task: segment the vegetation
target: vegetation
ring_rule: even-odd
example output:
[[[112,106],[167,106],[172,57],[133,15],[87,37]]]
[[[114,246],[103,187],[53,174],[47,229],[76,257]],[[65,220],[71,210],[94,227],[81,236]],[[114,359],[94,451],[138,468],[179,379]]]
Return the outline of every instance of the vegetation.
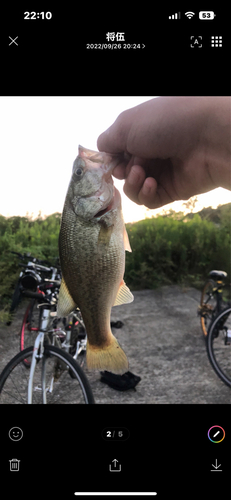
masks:
[[[125,281],[131,289],[155,288],[163,284],[177,283],[191,285],[200,287],[211,269],[221,269],[226,271],[230,279],[231,219],[231,203],[214,209],[204,209],[199,213],[186,215],[171,211],[160,216],[147,219],[131,224],[127,224],[127,229],[133,253],[126,252],[126,262]],[[9,251],[29,252],[38,258],[54,261],[58,254],[58,239],[61,214],[55,213],[43,219],[40,215],[34,220],[30,217],[14,217],[6,218],[0,215],[0,309],[8,308],[19,274],[18,258]]]
[[[230,217],[231,203],[222,207],[219,223],[214,223],[211,219],[212,212],[206,214],[204,219],[199,213],[185,216],[181,213],[170,212],[166,215],[140,221],[134,224],[128,224],[127,229],[131,246],[133,251],[131,254],[126,254],[126,265],[125,280],[132,289],[155,288],[163,284],[178,283],[201,287],[211,269],[220,269],[226,271],[230,278],[230,270],[231,230]]]
[[[33,221],[31,217],[22,217],[16,216],[8,218],[0,215],[0,309],[4,310],[10,304],[13,292],[21,270],[18,257],[9,252],[16,251],[23,254],[27,252],[38,258],[54,262],[58,255],[58,238],[61,214],[56,213],[49,216],[44,220],[40,215]]]

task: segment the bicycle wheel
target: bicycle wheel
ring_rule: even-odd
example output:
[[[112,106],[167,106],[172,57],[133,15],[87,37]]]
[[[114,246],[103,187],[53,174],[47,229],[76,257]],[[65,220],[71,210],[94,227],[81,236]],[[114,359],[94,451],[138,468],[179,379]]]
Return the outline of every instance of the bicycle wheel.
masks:
[[[214,314],[216,310],[217,304],[217,303],[216,299],[213,294],[213,290],[216,289],[216,285],[214,281],[212,280],[208,280],[205,284],[201,294],[200,307],[199,311],[200,317],[201,326],[204,336],[207,336],[208,328]]]
[[[218,314],[216,318],[211,323],[208,333],[206,346],[209,360],[213,368],[217,374],[225,384],[231,387],[231,307],[228,307]]]
[[[33,378],[32,395],[32,404],[94,404],[94,399],[92,391],[86,376],[82,369],[72,357],[61,349],[51,345],[44,345],[44,350],[43,357],[37,360]],[[34,347],[32,346],[17,354],[7,365],[0,376],[0,404],[28,404],[28,386],[30,371],[22,364],[25,358],[31,364]],[[44,390],[46,395],[44,403]]]

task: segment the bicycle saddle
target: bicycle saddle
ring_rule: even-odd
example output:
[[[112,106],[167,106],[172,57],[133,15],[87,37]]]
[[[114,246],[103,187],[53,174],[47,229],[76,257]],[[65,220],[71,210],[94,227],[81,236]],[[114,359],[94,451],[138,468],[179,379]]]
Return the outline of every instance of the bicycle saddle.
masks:
[[[227,273],[223,271],[216,270],[212,270],[209,274],[209,277],[213,278],[211,279],[221,280],[227,277]]]

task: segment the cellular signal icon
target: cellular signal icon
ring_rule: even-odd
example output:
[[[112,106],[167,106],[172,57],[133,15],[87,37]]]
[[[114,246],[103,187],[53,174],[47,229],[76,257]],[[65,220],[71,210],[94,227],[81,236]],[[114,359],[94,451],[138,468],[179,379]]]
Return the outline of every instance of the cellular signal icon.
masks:
[[[173,14],[169,16],[169,19],[180,19],[181,17],[181,13],[179,12],[174,14]]]

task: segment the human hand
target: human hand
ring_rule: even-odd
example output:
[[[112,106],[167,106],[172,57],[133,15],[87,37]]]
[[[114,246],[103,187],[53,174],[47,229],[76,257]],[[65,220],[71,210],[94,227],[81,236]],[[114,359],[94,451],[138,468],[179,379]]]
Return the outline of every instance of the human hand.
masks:
[[[152,209],[160,207],[176,200],[187,199],[191,196],[205,192],[220,186],[230,189],[230,165],[231,161],[230,140],[231,128],[230,124],[231,108],[231,99],[220,97],[162,97],[153,99],[121,113],[111,127],[98,137],[98,149],[105,152],[121,154],[122,161],[114,168],[113,175],[119,179],[125,179],[124,192],[130,199],[138,204],[143,204]]]

